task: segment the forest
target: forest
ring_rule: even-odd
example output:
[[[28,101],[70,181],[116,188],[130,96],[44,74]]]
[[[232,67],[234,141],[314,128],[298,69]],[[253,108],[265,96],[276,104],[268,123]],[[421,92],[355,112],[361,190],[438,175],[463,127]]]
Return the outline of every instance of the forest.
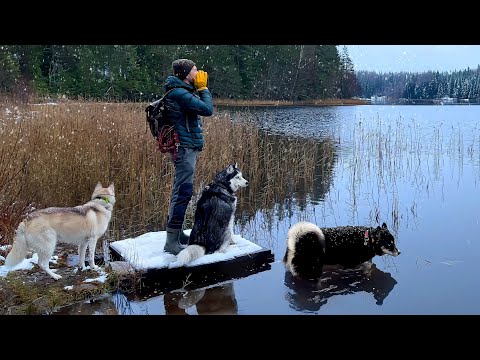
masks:
[[[228,99],[304,101],[313,99],[350,98],[361,93],[346,47],[341,48],[334,45],[0,45],[0,93],[23,97],[33,94],[43,97],[63,96],[72,99],[142,102],[155,99],[164,92],[163,85],[166,77],[172,73],[171,62],[178,58],[189,58],[209,74],[209,88],[215,98]]]
[[[178,58],[189,58],[195,61],[198,68],[207,71],[209,75],[209,88],[216,99],[248,100],[300,101],[331,99],[369,98],[373,96],[384,96],[390,99],[440,99],[446,97],[458,99],[468,99],[473,102],[480,102],[480,67],[449,72],[430,71],[421,73],[397,72],[380,73],[369,71],[355,71],[346,46],[326,45],[0,45],[0,93],[12,95],[22,99],[32,95],[55,98],[61,96],[71,99],[144,102],[153,100],[164,94],[163,84],[167,76],[171,74],[171,62]]]
[[[397,72],[381,73],[365,71],[360,71],[355,74],[362,90],[361,97],[382,96],[393,99],[440,99],[446,97],[457,99],[468,99],[472,102],[480,102],[480,65],[475,69],[469,69],[446,72],[431,71],[418,73],[402,72]]]

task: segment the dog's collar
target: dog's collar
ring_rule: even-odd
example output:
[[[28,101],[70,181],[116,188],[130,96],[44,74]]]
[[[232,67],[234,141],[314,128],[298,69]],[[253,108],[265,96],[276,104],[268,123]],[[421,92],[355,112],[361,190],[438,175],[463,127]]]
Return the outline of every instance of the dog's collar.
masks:
[[[227,195],[234,195],[234,191],[229,187],[224,186],[223,184],[219,184],[219,187],[223,190],[224,190]]]
[[[365,231],[364,236],[364,246],[372,245],[373,247],[373,238],[372,238],[370,233],[372,229],[370,228],[369,228]]]
[[[106,197],[97,196],[95,199],[97,199],[104,200],[107,204],[110,203],[109,199]]]

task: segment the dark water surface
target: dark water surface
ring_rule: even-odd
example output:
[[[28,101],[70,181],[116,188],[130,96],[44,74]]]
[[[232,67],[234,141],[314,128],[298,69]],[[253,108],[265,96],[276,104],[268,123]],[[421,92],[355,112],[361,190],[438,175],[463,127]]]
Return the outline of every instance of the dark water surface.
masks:
[[[118,293],[107,299],[119,314],[323,314],[480,314],[480,196],[479,192],[480,170],[480,106],[364,106],[324,107],[247,108],[249,115],[266,131],[273,134],[314,138],[320,143],[325,140],[335,144],[335,158],[319,177],[324,178],[318,185],[294,193],[288,199],[272,205],[274,212],[255,208],[253,218],[235,225],[235,233],[273,250],[275,260],[270,269],[242,278],[224,282],[193,291],[153,292],[141,298],[137,298]],[[403,252],[397,257],[374,257],[375,264],[369,276],[358,270],[343,271],[335,269],[324,272],[321,291],[287,276],[281,262],[286,247],[286,235],[289,227],[300,220],[312,221],[321,227],[348,225],[376,226],[385,221],[397,241],[397,247]],[[244,108],[219,108],[218,111],[228,111],[235,117],[238,112],[245,112]]]

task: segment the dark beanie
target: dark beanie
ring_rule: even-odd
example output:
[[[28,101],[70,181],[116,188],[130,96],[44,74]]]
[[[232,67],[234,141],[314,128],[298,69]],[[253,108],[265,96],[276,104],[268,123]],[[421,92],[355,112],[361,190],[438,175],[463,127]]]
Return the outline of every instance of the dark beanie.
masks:
[[[188,59],[178,59],[174,61],[173,60],[172,66],[173,70],[173,74],[179,78],[179,79],[184,80],[191,70],[196,64],[192,61]]]

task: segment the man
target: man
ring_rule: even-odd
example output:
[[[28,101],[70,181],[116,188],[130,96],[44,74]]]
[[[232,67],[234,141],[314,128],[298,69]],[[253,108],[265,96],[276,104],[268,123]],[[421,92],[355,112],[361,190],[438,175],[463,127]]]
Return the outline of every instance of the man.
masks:
[[[179,144],[176,158],[172,157],[175,167],[174,181],[171,195],[166,229],[167,237],[164,251],[177,255],[188,243],[188,237],[182,230],[185,213],[193,192],[193,182],[197,158],[204,145],[201,120],[200,116],[211,116],[213,112],[213,105],[212,96],[207,86],[208,74],[204,71],[198,70],[195,63],[188,59],[178,59],[172,62],[173,75],[168,76],[165,83],[165,91],[175,88],[166,97],[167,115],[173,122],[179,138]]]

